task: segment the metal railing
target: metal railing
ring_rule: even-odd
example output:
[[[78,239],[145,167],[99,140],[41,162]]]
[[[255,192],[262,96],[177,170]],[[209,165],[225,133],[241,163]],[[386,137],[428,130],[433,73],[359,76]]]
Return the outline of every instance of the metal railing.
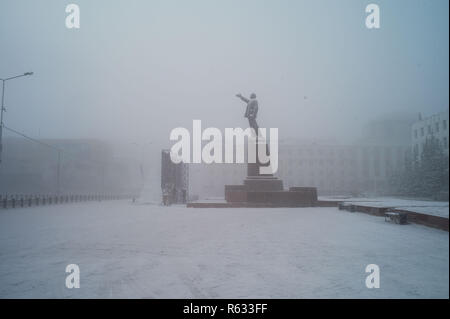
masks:
[[[96,201],[116,200],[131,199],[136,197],[133,195],[116,195],[94,194],[84,194],[50,195],[0,195],[0,209],[17,208],[27,207],[48,205],[65,204],[81,202]]]

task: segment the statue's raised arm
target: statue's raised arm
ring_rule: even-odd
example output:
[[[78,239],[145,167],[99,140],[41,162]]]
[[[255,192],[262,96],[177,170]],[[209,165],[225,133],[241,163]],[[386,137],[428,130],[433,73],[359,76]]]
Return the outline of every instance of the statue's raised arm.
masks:
[[[236,94],[236,96],[246,103],[248,103],[250,100],[246,98],[239,93],[240,94]]]

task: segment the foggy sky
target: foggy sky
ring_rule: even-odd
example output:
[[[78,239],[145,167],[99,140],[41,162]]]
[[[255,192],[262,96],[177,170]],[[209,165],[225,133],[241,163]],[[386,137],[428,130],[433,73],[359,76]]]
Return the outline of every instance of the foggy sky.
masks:
[[[192,119],[201,119],[204,127],[244,127],[248,124],[243,117],[245,105],[233,95],[240,93],[247,96],[254,92],[258,95],[260,110],[258,123],[263,127],[278,127],[280,137],[307,137],[348,139],[356,134],[367,120],[386,113],[407,111],[431,114],[448,108],[449,98],[448,87],[449,83],[448,0],[420,1],[274,1],[249,0],[229,1],[192,0],[188,1],[83,1],[36,1],[0,0],[0,77],[4,78],[32,70],[35,75],[7,82],[5,124],[35,137],[69,138],[88,137],[132,140],[138,142],[153,140],[169,141],[170,130],[181,125],[192,130]],[[379,4],[381,11],[381,30],[370,30],[365,27],[365,6],[371,2]],[[70,3],[79,4],[81,12],[81,28],[69,30],[65,26],[65,6]]]

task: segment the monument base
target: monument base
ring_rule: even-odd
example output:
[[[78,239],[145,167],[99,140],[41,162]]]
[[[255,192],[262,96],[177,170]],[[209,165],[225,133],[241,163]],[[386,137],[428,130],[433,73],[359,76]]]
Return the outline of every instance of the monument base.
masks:
[[[244,181],[244,187],[245,185],[247,191],[282,191],[283,189],[283,185],[282,180],[279,179],[273,176],[248,176]]]
[[[269,147],[265,139],[261,139],[256,136],[256,155],[257,153],[256,163],[247,163],[247,175],[243,185],[225,185],[225,197],[226,203],[232,207],[236,205],[244,207],[306,207],[315,206],[317,202],[317,192],[316,188],[310,187],[292,187],[288,190],[284,190],[283,186],[283,182],[272,174],[261,173],[261,171],[268,172],[274,171],[262,168],[270,168],[271,162],[263,163],[259,162],[259,147],[265,148],[266,155],[270,155]]]
[[[309,207],[316,206],[317,200],[317,190],[313,187],[292,187],[288,190],[252,190],[246,185],[225,185],[225,199],[227,203],[234,204],[243,204],[249,206],[255,205],[259,207]]]

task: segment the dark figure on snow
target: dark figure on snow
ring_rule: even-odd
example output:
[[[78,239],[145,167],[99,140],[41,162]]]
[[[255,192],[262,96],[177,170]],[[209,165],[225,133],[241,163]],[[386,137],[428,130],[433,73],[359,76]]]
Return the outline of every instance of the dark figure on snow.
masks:
[[[258,125],[256,121],[256,119],[258,111],[258,102],[256,99],[256,95],[257,94],[253,93],[250,95],[250,99],[243,97],[240,93],[236,95],[238,97],[247,104],[246,110],[244,116],[244,117],[248,118],[249,124],[249,126],[255,130],[255,134],[258,135]]]

